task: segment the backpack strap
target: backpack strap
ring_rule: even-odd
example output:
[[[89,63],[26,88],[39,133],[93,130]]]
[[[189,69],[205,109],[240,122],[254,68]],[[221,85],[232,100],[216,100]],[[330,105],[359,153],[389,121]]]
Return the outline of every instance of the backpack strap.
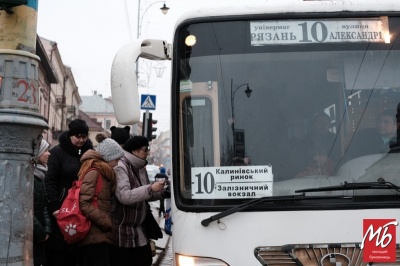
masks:
[[[98,198],[98,194],[101,192],[103,184],[103,179],[101,173],[96,168],[92,167],[87,170],[85,174],[84,173],[80,179],[81,183],[82,182],[84,177],[88,172],[93,170],[98,172],[98,176],[96,184],[95,193],[93,200],[93,204],[97,209],[98,205],[97,202]]]
[[[95,190],[95,194],[93,200],[93,204],[97,209],[98,205],[97,203],[98,199],[98,194],[101,192],[103,184],[103,180],[102,176],[98,170],[94,168],[90,168],[88,171],[88,172],[92,169],[92,170],[96,170],[98,172],[98,176]]]

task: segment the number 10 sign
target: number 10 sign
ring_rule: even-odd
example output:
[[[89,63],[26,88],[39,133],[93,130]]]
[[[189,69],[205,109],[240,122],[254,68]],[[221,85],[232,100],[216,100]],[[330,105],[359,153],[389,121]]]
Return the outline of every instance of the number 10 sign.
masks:
[[[192,168],[192,176],[191,180],[192,196],[193,199],[220,199],[257,198],[267,196],[272,196],[273,177],[271,166],[229,166],[227,167],[198,167]]]

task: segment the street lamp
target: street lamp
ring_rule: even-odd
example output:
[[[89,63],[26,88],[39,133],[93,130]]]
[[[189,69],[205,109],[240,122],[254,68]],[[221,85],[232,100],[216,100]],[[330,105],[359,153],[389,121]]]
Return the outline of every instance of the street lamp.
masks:
[[[235,123],[234,104],[234,98],[237,91],[237,90],[243,86],[247,85],[246,90],[244,91],[247,97],[250,98],[252,91],[249,87],[249,83],[244,83],[234,88],[233,85],[233,79],[231,79],[231,99],[232,117],[232,121],[231,125],[233,137],[233,150],[234,158],[236,155],[236,151],[235,132]]]
[[[138,40],[141,36],[141,32],[142,22],[144,17],[146,13],[150,7],[157,3],[164,2],[163,6],[160,9],[165,16],[168,13],[169,9],[170,8],[166,6],[165,1],[157,1],[153,3],[148,6],[147,7],[143,13],[141,17],[140,14],[140,10],[141,0],[139,0],[138,3],[138,13],[137,30],[137,38]]]
[[[138,40],[141,36],[141,33],[142,23],[145,15],[150,7],[157,3],[163,2],[164,3],[162,7],[160,9],[165,16],[168,13],[169,7],[166,6],[165,1],[158,1],[154,2],[147,6],[141,17],[140,11],[141,1],[142,0],[138,0],[138,12],[137,31],[137,38]],[[139,78],[139,57],[136,62],[136,73],[138,80]],[[161,77],[162,75],[163,69],[159,69],[159,72],[157,73],[157,77]],[[151,72],[151,71],[152,70],[148,71]],[[150,75],[148,74],[147,74],[148,76]]]
[[[168,12],[169,8],[170,7],[167,7],[164,1],[163,7],[160,8],[160,9],[165,16]]]
[[[156,75],[158,78],[162,77],[164,71],[166,67],[161,63],[158,63],[157,65],[153,67],[155,69]]]

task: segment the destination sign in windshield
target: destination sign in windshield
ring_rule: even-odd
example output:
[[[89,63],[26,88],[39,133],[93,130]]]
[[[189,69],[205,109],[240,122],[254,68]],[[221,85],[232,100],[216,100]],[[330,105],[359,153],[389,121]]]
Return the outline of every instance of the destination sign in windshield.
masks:
[[[192,168],[192,199],[227,199],[250,198],[255,198],[267,196],[272,196],[273,176],[271,166],[231,166],[227,167],[196,167]]]
[[[380,17],[378,18],[335,19],[327,20],[301,20],[279,21],[255,21],[250,23],[251,41],[252,46],[292,44],[325,43],[360,42],[367,42],[390,43],[390,36],[388,26],[388,17]]]

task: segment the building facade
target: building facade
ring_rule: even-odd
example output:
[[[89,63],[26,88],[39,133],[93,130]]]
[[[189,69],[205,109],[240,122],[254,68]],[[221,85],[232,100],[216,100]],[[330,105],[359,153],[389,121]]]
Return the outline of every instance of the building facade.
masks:
[[[68,130],[67,124],[74,119],[79,118],[79,106],[82,102],[71,68],[71,67],[64,65],[61,55],[56,42],[37,36],[37,53],[41,58],[39,78],[40,88],[39,94],[40,102],[40,112],[47,121],[50,128],[44,133],[44,138],[53,145],[58,144],[58,135],[63,131]]]

